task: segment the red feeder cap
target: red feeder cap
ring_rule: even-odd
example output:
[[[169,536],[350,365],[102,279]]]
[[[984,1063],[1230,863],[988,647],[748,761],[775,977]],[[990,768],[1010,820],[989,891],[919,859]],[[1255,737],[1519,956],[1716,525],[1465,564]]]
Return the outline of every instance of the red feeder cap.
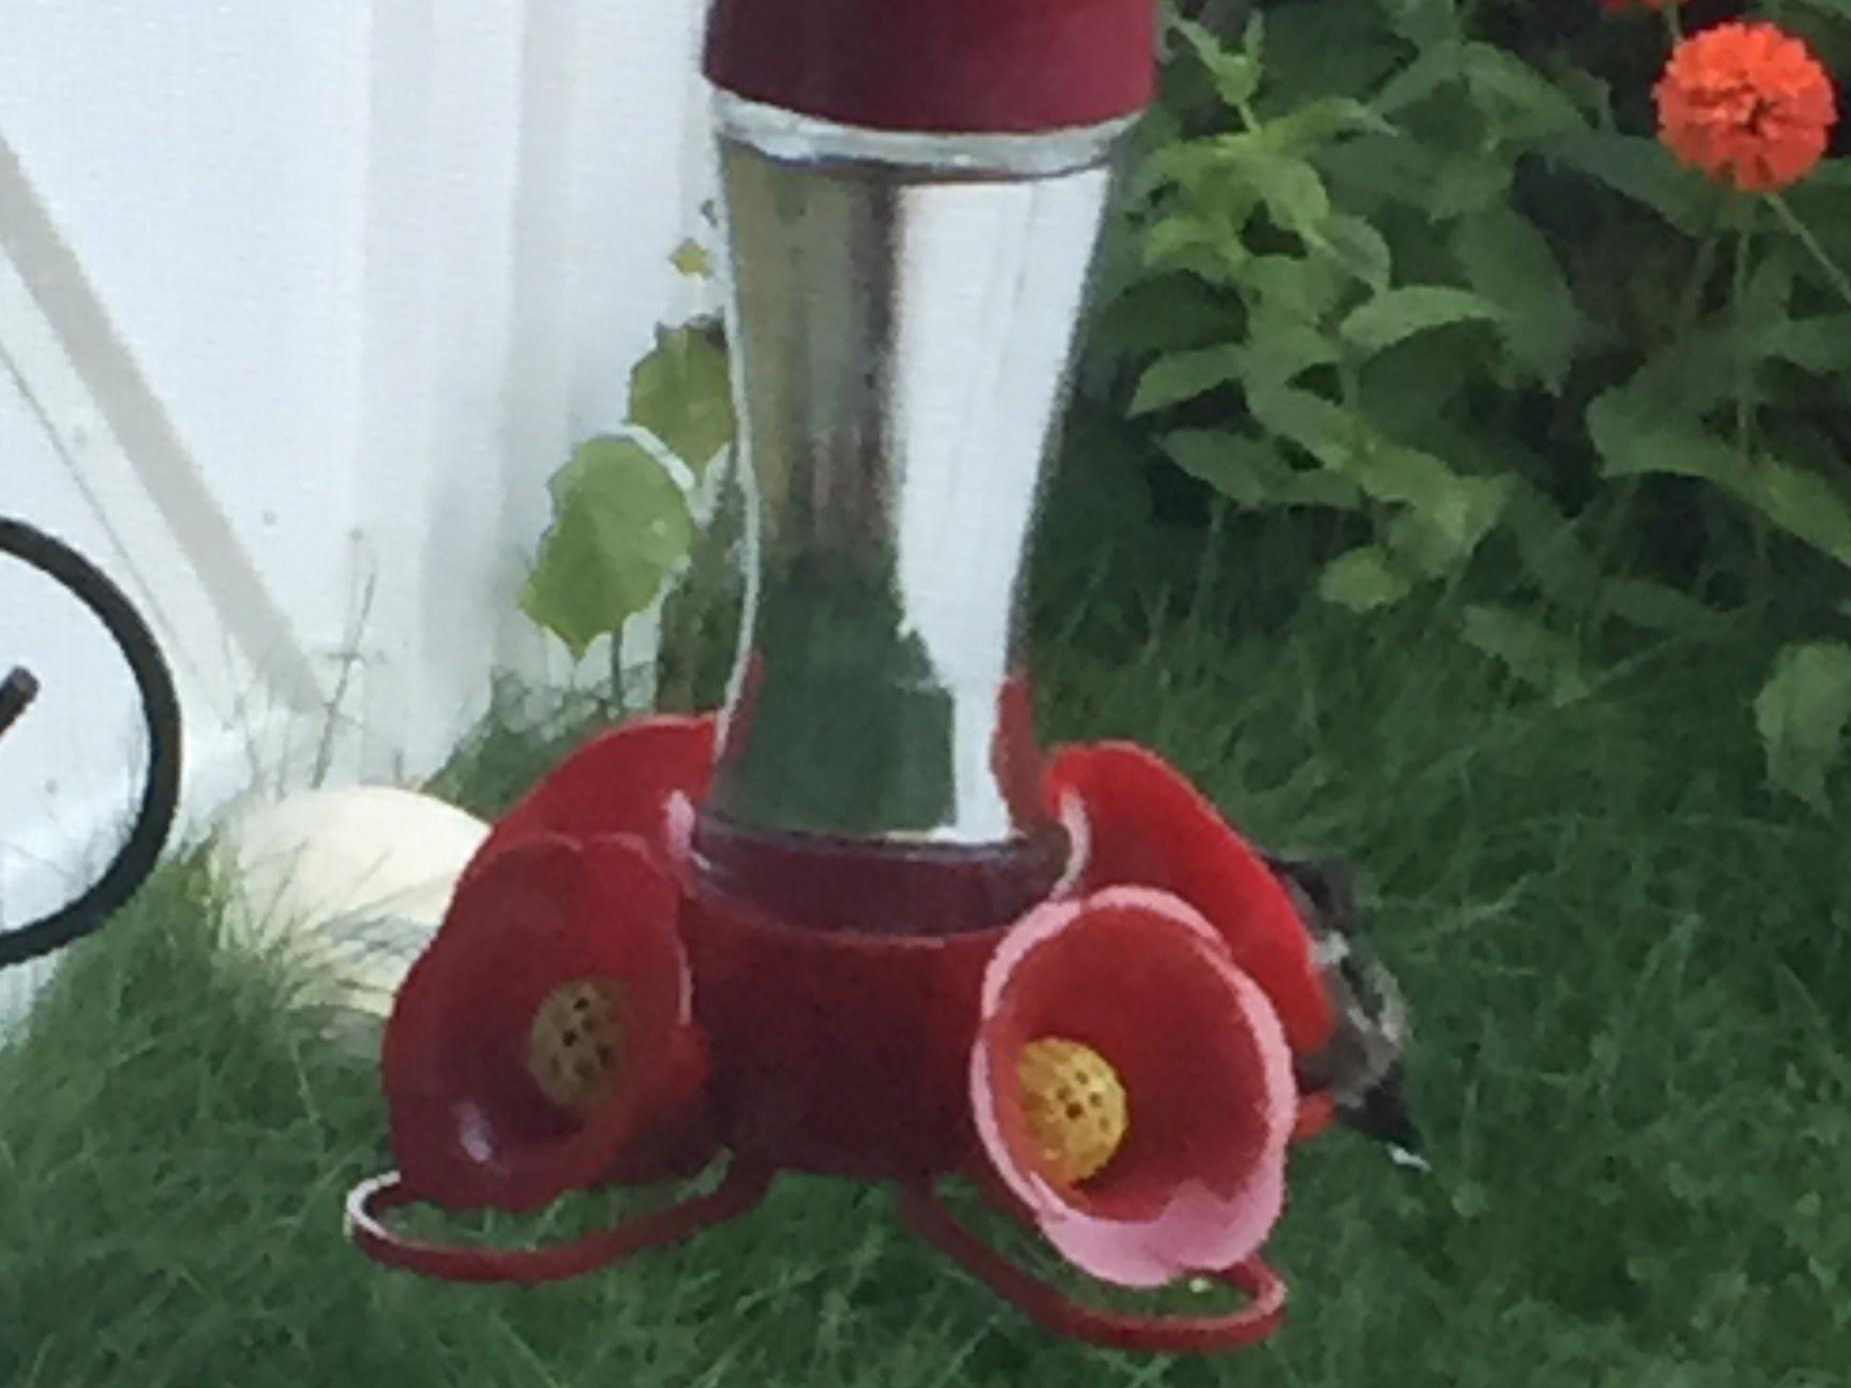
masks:
[[[923,133],[1022,133],[1096,124],[1134,114],[1151,101],[1156,76],[1154,0],[714,0],[709,18],[704,72],[715,85],[737,96],[807,116],[860,127]]]

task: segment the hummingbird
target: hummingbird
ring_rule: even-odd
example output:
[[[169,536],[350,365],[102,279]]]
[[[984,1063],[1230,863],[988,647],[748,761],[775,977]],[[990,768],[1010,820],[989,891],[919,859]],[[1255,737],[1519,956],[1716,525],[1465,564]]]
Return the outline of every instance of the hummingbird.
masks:
[[[1334,1036],[1323,1048],[1299,1061],[1297,1078],[1305,1090],[1331,1089],[1338,1123],[1384,1144],[1395,1164],[1424,1172],[1431,1168],[1421,1153],[1422,1141],[1406,1101],[1406,1058],[1410,1037],[1409,1011],[1396,979],[1361,938],[1363,923],[1351,867],[1342,857],[1262,853],[1263,860],[1286,889],[1312,937],[1315,960],[1336,1018]]]

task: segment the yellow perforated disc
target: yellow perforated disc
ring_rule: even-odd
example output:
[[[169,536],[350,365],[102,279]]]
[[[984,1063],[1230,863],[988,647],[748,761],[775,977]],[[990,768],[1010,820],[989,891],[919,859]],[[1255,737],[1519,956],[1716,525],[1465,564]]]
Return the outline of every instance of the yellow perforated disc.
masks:
[[[1072,1040],[1050,1037],[1036,1040],[1024,1048],[1018,1068],[1026,1119],[1041,1156],[1045,1174],[1059,1184],[1078,1184],[1101,1171],[1120,1147],[1128,1129],[1127,1099],[1123,1085],[1110,1063],[1094,1049]]]
[[[534,1014],[529,1033],[528,1067],[533,1079],[552,1102],[583,1116],[612,1090],[620,1077],[622,1030],[620,1015],[621,989],[611,980],[585,979],[565,983],[546,997]]]

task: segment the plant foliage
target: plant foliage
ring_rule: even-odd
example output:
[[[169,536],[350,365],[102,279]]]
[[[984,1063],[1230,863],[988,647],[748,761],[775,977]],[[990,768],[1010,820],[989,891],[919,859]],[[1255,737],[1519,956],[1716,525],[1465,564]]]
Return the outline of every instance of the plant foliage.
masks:
[[[1599,664],[1651,634],[1707,636],[1740,619],[1793,627],[1756,710],[1774,783],[1817,804],[1841,744],[1847,647],[1820,631],[1851,567],[1844,376],[1851,363],[1851,160],[1825,158],[1792,187],[1744,194],[1687,165],[1653,129],[1651,83],[1683,31],[1675,0],[1657,14],[1584,4],[1571,16],[1487,0],[1299,0],[1265,10],[1212,3],[1167,11],[1168,60],[1110,262],[1086,381],[1095,407],[1127,413],[1143,430],[1131,446],[1167,458],[1227,506],[1260,516],[1328,515],[1312,589],[1355,614],[1376,614],[1425,591],[1486,590],[1448,607],[1461,637],[1552,700],[1573,700],[1593,689]],[[1780,21],[1829,57],[1851,47],[1851,10],[1816,0]]]

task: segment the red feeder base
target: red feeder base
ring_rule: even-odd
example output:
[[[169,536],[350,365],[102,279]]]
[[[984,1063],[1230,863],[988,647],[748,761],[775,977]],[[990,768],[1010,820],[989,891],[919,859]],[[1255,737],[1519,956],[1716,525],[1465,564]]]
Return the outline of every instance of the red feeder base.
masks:
[[[781,1170],[895,1182],[906,1224],[1024,1312],[1054,1332],[1124,1349],[1203,1350],[1238,1348],[1270,1332],[1283,1311],[1284,1284],[1256,1255],[1199,1272],[1248,1294],[1240,1310],[1211,1317],[1129,1315],[1085,1306],[983,1243],[940,1204],[936,1183],[952,1175],[970,1178],[993,1204],[1025,1223],[1040,1219],[999,1173],[973,1114],[973,1050],[997,995],[996,960],[1040,947],[989,921],[1030,913],[1039,939],[1060,926],[1022,885],[1059,877],[1076,913],[1093,909],[1077,896],[1098,886],[1121,914],[1143,897],[1172,902],[1192,947],[1236,969],[1217,931],[1263,931],[1275,989],[1296,989],[1310,973],[1278,962],[1309,943],[1283,933],[1282,888],[1244,873],[1249,852],[1225,826],[1147,824],[1153,851],[1133,857],[1158,886],[1123,888],[1063,869],[1066,837],[1055,832],[998,868],[1005,855],[753,840],[710,824],[692,832],[692,797],[704,786],[712,742],[709,719],[653,719],[602,735],[569,758],[504,819],[464,876],[443,926],[400,993],[387,1034],[387,1085],[401,1172],[360,1185],[347,1202],[348,1235],[377,1262],[452,1280],[530,1283],[566,1279],[749,1211]],[[444,1245],[398,1233],[385,1216],[410,1202],[533,1208],[548,1191],[584,1182],[588,1133],[611,1133],[597,1184],[682,1178],[728,1154],[718,1187],[614,1227],[556,1244],[520,1249]],[[535,996],[605,986],[616,1020],[605,1055],[618,1097],[570,1110],[570,1096],[519,1079],[549,1005]],[[1234,853],[1239,887],[1201,914],[1160,889],[1167,876],[1200,877],[1205,853]],[[1120,1018],[1114,1033],[1129,1063],[1150,1075],[1190,1063],[1164,1054],[1162,1036],[1187,1032],[1190,1017],[1150,1018],[1148,1046]],[[1321,999],[1284,997],[1278,1007],[1300,1036],[1321,1044],[1330,1024]],[[1088,993],[1113,988],[1113,968],[1071,948],[1063,965]],[[1109,746],[1096,761],[1098,778],[1174,774]],[[589,1061],[585,1038],[566,1033],[569,1065],[543,1070],[551,1084]],[[1299,1136],[1318,1128],[1324,1095],[1299,1097]],[[530,1114],[551,1104],[559,1139],[535,1138]],[[1169,815],[1211,815],[1206,805],[1174,797]],[[497,999],[518,995],[532,1015],[497,1015]],[[1088,861],[1110,865],[1112,844],[1089,843]],[[1163,844],[1187,844],[1191,863],[1168,860]],[[964,926],[943,934],[917,928],[925,919]],[[1271,1020],[1274,1045],[1283,1057],[1287,1030]],[[1108,834],[1130,821],[1090,816]],[[518,989],[496,982],[517,964]],[[1136,803],[1167,804],[1146,786]],[[1149,1203],[1149,1181],[1126,1199]],[[1067,784],[1051,772],[1050,800]],[[1177,1166],[1161,1152],[1152,1170]]]

